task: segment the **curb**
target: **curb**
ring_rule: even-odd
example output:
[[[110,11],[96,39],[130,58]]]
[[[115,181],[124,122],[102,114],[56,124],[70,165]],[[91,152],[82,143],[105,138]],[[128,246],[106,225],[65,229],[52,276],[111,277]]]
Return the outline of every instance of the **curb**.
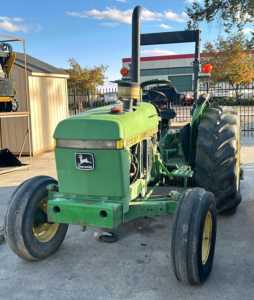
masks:
[[[2,226],[0,226],[0,244],[4,243],[5,242],[4,233],[4,227]]]

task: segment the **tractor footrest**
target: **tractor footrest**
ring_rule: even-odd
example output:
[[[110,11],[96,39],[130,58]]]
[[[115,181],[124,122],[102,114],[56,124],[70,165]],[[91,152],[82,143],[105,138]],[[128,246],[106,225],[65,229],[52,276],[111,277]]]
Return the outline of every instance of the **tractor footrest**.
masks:
[[[190,167],[185,165],[183,165],[178,169],[176,169],[171,172],[172,177],[173,176],[180,177],[192,177],[194,173],[194,171],[190,170]]]
[[[62,198],[56,198],[56,199],[48,201],[47,213],[48,221],[56,223],[62,223],[85,226],[91,226],[109,228],[116,228],[122,221],[122,204],[120,203],[103,202],[97,201],[86,201],[74,199]]]

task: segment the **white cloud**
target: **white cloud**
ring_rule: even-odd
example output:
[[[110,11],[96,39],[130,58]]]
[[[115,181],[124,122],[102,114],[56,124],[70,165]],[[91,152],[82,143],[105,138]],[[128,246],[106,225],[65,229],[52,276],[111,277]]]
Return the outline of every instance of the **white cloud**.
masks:
[[[254,17],[246,13],[244,14],[240,14],[240,7],[238,6],[239,7],[238,10],[239,10],[235,15],[236,21],[238,22],[242,22],[242,23],[246,22],[250,23],[248,22],[252,22],[254,21]]]
[[[251,28],[246,28],[242,30],[244,34],[248,34],[254,32],[254,30]]]
[[[115,27],[119,25],[119,23],[100,23],[100,25],[108,27]]]
[[[42,28],[40,24],[25,24],[27,25],[21,24],[17,24],[14,22],[21,22],[25,19],[23,19],[19,17],[10,18],[5,16],[0,16],[0,30],[6,30],[4,31],[14,32],[21,31],[25,33],[26,33],[30,30],[37,32],[39,32],[41,29]]]
[[[4,16],[0,16],[0,20],[12,20],[9,18]]]
[[[75,17],[87,18],[87,14],[86,16],[83,12],[66,12],[67,15]]]
[[[18,17],[14,18],[13,17],[13,21],[18,22],[23,21],[23,19]]]
[[[84,18],[91,17],[95,19],[103,20],[112,20],[117,21],[123,23],[131,24],[132,16],[132,9],[122,11],[115,8],[107,7],[105,11],[101,11],[94,9],[89,11],[77,12],[66,12],[67,15],[75,17],[79,17]],[[143,9],[142,12],[141,17],[143,21],[156,21],[167,20],[179,22],[186,22],[188,19],[187,15],[184,11],[180,16],[176,14],[171,11],[165,11],[162,13],[152,12],[146,9]]]
[[[172,51],[166,50],[165,50],[157,48],[153,48],[155,49],[141,51],[142,54],[150,56],[158,56],[169,55],[173,55],[178,54]]]
[[[194,2],[201,2],[201,0],[186,0],[185,3],[191,3],[192,4]]]
[[[76,12],[67,12],[68,15],[78,17],[84,18],[91,17],[95,19],[103,20],[112,20],[124,23],[131,23],[132,10],[121,11],[116,9],[117,8],[106,8],[106,10],[105,11],[101,11],[94,9],[90,11]]]
[[[143,11],[142,9],[141,18],[143,20],[150,21],[154,21],[154,20],[158,21],[163,19],[163,14],[149,11],[150,10],[145,9]]]
[[[166,29],[170,29],[173,28],[165,24],[161,24],[156,26]]]
[[[188,17],[186,13],[184,12],[180,15],[178,15],[170,11],[166,12],[164,11],[167,21],[168,20],[179,22],[186,22],[188,19]]]
[[[128,1],[124,0],[116,0],[114,1],[126,3]]]
[[[4,21],[0,21],[0,28],[1,30],[5,30],[10,32],[23,31],[25,34],[28,30],[28,26],[24,25],[16,25],[13,23],[7,20],[2,20]]]
[[[43,27],[39,24],[35,24],[32,29],[34,31],[38,33],[39,31],[40,33],[40,31],[42,28]]]

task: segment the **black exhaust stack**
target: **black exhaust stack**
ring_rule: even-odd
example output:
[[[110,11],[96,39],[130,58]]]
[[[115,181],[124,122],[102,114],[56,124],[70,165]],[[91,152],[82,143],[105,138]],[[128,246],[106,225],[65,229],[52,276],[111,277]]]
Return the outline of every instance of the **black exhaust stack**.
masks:
[[[140,33],[141,15],[142,9],[140,6],[136,6],[134,10],[133,9],[132,22],[132,50],[131,71],[131,82],[135,82],[140,84]]]
[[[132,21],[132,49],[131,72],[131,82],[118,82],[118,96],[121,96],[123,99],[123,111],[133,112],[132,105],[137,106],[141,105],[140,104],[140,47],[140,32],[141,14],[142,10],[140,6],[138,6],[133,10]]]

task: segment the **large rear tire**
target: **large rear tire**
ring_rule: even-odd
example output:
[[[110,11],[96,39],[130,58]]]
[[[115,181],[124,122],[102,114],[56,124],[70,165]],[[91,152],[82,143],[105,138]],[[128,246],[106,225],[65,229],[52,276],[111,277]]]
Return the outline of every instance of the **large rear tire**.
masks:
[[[217,219],[216,210],[216,206],[213,194],[201,188],[194,188],[193,190],[189,189],[183,192],[179,199],[175,215],[172,229],[171,250],[172,266],[173,272],[176,278],[184,283],[189,285],[202,284],[208,276],[212,269],[216,237],[216,225]]]
[[[57,181],[50,177],[46,176],[37,176],[22,183],[13,193],[8,203],[5,218],[5,238],[11,250],[22,259],[29,260],[41,260],[46,258],[58,250],[58,249],[62,243],[69,225],[56,223],[48,223],[47,218],[47,207],[48,195],[47,186],[50,184],[57,184]]]
[[[214,194],[218,213],[231,214],[235,213],[238,205],[241,201],[240,186],[240,125],[239,114],[236,109],[228,107],[207,108],[202,115],[198,129],[198,134],[196,152],[196,158],[195,162],[196,166],[195,179],[196,185]]]

